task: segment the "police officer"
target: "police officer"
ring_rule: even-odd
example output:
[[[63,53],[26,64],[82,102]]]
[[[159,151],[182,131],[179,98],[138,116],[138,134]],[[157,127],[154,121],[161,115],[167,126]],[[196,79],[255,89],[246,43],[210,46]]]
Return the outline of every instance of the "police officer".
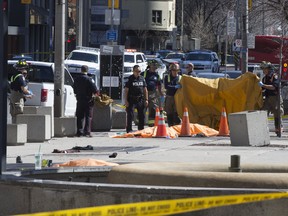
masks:
[[[12,117],[12,123],[16,123],[16,115],[21,114],[23,114],[24,110],[24,105],[26,98],[32,98],[33,94],[28,88],[27,82],[25,78],[27,74],[28,70],[28,65],[25,60],[19,60],[14,66],[15,70],[16,68],[16,73],[11,77],[10,84],[10,92],[11,90],[10,99],[10,113]]]
[[[196,77],[196,73],[194,71],[194,64],[192,63],[188,63],[185,68],[186,68],[187,75],[192,77]]]
[[[171,64],[169,68],[169,74],[165,76],[164,81],[164,85],[166,90],[165,109],[167,116],[168,125],[169,127],[175,125],[177,125],[181,123],[181,119],[179,117],[177,112],[175,103],[174,96],[177,90],[178,89],[182,87],[180,83],[181,75],[178,74],[180,70],[179,64],[175,63],[177,64]]]
[[[78,77],[74,80],[73,89],[76,96],[77,104],[76,108],[77,126],[77,134],[76,134],[78,137],[83,136],[91,137],[91,125],[92,115],[94,103],[94,97],[97,93],[97,88],[93,79],[89,76],[88,75],[88,66],[84,65],[81,68],[81,76]],[[85,121],[84,128],[83,130],[83,121]]]
[[[159,96],[163,96],[161,86],[161,79],[158,73],[156,72],[158,64],[156,60],[152,60],[149,62],[149,66],[148,69],[141,73],[140,75],[142,75],[145,79],[147,85],[148,95],[148,108],[149,112],[148,123],[149,126],[154,126],[154,121],[156,112],[156,108],[157,108],[159,103],[158,98]]]
[[[133,68],[133,74],[129,77],[127,82],[125,85],[125,103],[127,115],[126,127],[126,131],[127,133],[132,132],[132,122],[134,115],[134,108],[136,108],[137,109],[139,122],[138,125],[138,130],[140,130],[144,129],[145,111],[145,107],[149,106],[148,105],[148,96],[147,85],[144,77],[140,75],[141,70],[139,65],[135,65]]]
[[[262,89],[265,97],[264,102],[262,109],[263,110],[267,110],[269,115],[269,112],[273,113],[274,117],[275,132],[279,137],[280,133],[279,128],[283,129],[281,116],[284,114],[283,104],[283,100],[280,94],[280,106],[279,108],[278,96],[280,90],[279,88],[280,80],[277,73],[274,70],[274,68],[270,62],[265,62],[264,60],[260,65],[260,67],[263,71],[264,76],[260,82],[259,81],[259,85]],[[280,117],[279,114],[279,110],[280,108]]]

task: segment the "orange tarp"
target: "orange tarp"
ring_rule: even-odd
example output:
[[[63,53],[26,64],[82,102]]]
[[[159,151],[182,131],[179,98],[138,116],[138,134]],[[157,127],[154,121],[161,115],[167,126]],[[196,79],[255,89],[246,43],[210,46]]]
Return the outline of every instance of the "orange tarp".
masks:
[[[188,110],[190,123],[197,123],[202,125],[206,125],[210,127],[218,130],[220,121],[222,107],[225,106],[227,115],[230,113],[252,110],[259,110],[262,106],[263,102],[262,91],[258,85],[259,79],[256,75],[248,72],[235,79],[220,78],[216,79],[196,78],[183,75],[181,81],[182,88],[177,90],[175,97],[175,101],[178,113],[181,118],[183,115],[184,107],[187,107]]]
[[[52,166],[55,167],[70,167],[87,166],[116,166],[120,164],[109,162],[108,162],[101,160],[92,159],[88,158],[89,159],[84,159],[74,160],[64,163],[60,164],[56,164]]]
[[[151,138],[156,136],[157,126],[155,127],[148,127],[142,130],[131,133],[129,133],[113,136],[113,138],[132,138],[136,137],[147,138]],[[207,137],[216,136],[218,135],[218,131],[203,125],[195,124],[190,124],[190,128],[191,132],[192,135],[201,134],[202,134]],[[181,125],[177,125],[175,126],[167,127],[167,134],[169,138],[177,138],[181,131]]]

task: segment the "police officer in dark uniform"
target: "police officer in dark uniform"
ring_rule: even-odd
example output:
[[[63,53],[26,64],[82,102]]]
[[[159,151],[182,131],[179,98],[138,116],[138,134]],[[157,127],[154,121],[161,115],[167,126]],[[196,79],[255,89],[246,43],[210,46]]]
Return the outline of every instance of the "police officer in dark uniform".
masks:
[[[159,96],[163,96],[161,88],[161,79],[158,73],[156,72],[158,64],[156,60],[151,60],[149,63],[149,68],[147,69],[143,72],[140,74],[144,77],[147,84],[148,96],[148,108],[149,112],[148,123],[149,126],[154,126],[155,115],[156,113],[156,109],[158,106],[159,102],[158,100]]]
[[[177,125],[181,123],[181,119],[179,117],[177,112],[176,107],[174,96],[177,90],[178,89],[182,87],[180,83],[181,75],[178,74],[180,70],[180,68],[179,64],[171,64],[169,67],[169,74],[165,76],[164,81],[164,85],[166,90],[165,109],[167,116],[168,125],[169,127],[175,125]]]
[[[94,103],[94,97],[96,93],[97,95],[97,88],[94,81],[91,77],[88,76],[88,66],[84,65],[81,68],[81,75],[74,80],[74,84],[73,87],[77,102],[76,110],[77,124],[77,134],[76,134],[78,137],[83,136],[91,137],[91,125],[92,115]],[[85,125],[83,130],[83,120],[85,121]]]
[[[125,103],[127,115],[126,126],[126,131],[127,133],[132,132],[132,122],[134,115],[134,108],[136,108],[137,109],[139,122],[138,125],[138,130],[140,130],[144,129],[145,113],[145,109],[148,105],[148,96],[147,85],[145,80],[143,76],[140,75],[141,70],[139,65],[135,65],[133,68],[133,74],[129,77],[127,82],[125,85]]]
[[[265,97],[264,102],[262,109],[263,110],[267,110],[269,114],[269,112],[273,113],[274,117],[275,132],[278,136],[280,135],[279,128],[283,131],[282,121],[282,117],[281,117],[284,113],[283,104],[283,100],[280,94],[280,108],[279,106],[278,97],[280,80],[277,73],[274,70],[273,66],[270,62],[266,62],[264,61],[260,64],[260,68],[263,70],[264,76],[262,79],[263,80],[259,82],[259,85],[262,89]],[[280,110],[280,117],[279,114],[279,108]]]
[[[27,97],[28,98],[32,98],[33,94],[28,88],[27,82],[25,77],[27,76],[28,71],[28,65],[25,60],[19,60],[14,66],[16,73],[11,77],[10,82],[10,90],[11,94],[10,95],[10,113],[12,117],[12,123],[16,123],[16,115],[21,114],[23,114],[24,110],[24,103]]]

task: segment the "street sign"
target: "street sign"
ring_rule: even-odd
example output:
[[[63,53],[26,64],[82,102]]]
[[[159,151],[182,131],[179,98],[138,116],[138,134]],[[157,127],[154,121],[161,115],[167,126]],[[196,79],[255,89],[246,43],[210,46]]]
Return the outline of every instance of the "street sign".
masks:
[[[114,9],[116,10],[113,10],[113,25],[120,25],[120,10],[118,9]],[[112,18],[111,20],[112,13],[110,9],[106,9],[105,12],[105,25],[110,25],[112,24],[111,22]]]
[[[117,32],[118,31],[112,30],[108,30],[106,33],[106,39],[110,41],[116,41],[117,39],[117,35],[118,37]]]
[[[247,45],[249,49],[255,49],[255,34],[249,33],[248,32],[247,39]]]
[[[236,39],[235,42],[235,47],[242,47],[242,40],[240,39]]]
[[[227,35],[232,35],[232,36],[236,35],[236,21],[234,17],[232,18],[227,19]]]
[[[227,18],[230,19],[234,18],[234,11],[229,10],[227,14]]]

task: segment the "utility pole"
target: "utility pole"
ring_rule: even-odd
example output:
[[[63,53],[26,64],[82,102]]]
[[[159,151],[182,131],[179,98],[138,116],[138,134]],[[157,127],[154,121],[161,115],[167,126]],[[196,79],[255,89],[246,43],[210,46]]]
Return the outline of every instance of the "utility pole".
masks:
[[[183,50],[183,37],[184,31],[183,27],[184,17],[184,0],[181,0],[181,28],[180,43],[180,48],[182,52]]]
[[[83,0],[77,0],[76,4],[77,4],[77,32],[77,41],[76,46],[82,46],[82,38],[83,36],[82,37],[83,28],[82,30],[83,16]]]
[[[8,1],[0,0],[0,20],[1,24],[0,29],[0,58],[2,63],[0,65],[0,84],[1,82],[0,89],[0,125],[1,123],[0,130],[0,175],[2,175],[2,171],[6,171],[7,144],[7,86],[8,88],[7,83],[8,78],[7,71],[7,48],[8,26]]]
[[[242,73],[246,73],[248,70],[248,42],[247,38],[248,32],[248,0],[242,0],[244,1],[243,3],[242,23],[243,21],[242,30],[242,45],[241,56],[242,54],[241,69]]]
[[[55,0],[55,66],[54,87],[54,116],[57,117],[63,117],[64,115],[64,67],[65,47],[64,49],[65,41],[65,10],[66,0]]]

